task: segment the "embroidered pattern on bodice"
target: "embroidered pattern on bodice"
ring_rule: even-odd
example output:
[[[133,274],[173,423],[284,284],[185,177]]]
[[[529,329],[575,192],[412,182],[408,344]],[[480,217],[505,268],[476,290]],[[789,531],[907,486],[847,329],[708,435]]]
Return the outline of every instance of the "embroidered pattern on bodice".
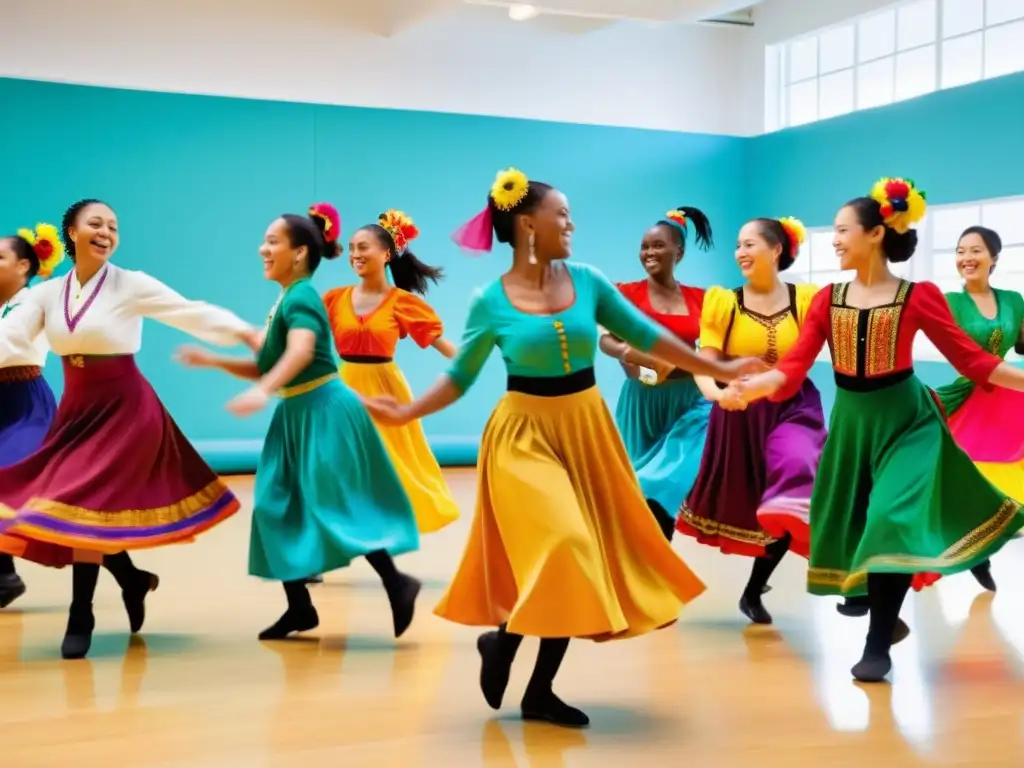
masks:
[[[897,340],[902,312],[913,283],[901,279],[895,298],[891,303],[865,309],[846,306],[846,299],[849,283],[833,285],[830,313],[830,335],[829,342],[833,359],[833,369],[840,374],[857,377],[877,377],[891,372],[895,369],[897,357]]]

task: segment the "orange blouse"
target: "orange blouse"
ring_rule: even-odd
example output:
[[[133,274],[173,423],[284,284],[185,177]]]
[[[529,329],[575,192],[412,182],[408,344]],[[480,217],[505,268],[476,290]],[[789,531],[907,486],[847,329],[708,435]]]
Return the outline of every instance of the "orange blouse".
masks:
[[[354,285],[329,290],[323,297],[337,351],[340,357],[379,357],[392,358],[399,340],[409,336],[422,348],[429,346],[443,334],[442,320],[421,297],[394,287],[375,309],[364,315],[356,315],[353,304]]]

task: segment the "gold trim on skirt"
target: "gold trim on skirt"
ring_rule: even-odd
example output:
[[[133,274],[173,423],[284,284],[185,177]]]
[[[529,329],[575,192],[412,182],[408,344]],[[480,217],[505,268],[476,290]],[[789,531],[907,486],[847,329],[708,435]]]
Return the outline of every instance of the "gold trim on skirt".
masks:
[[[597,387],[562,397],[543,397],[510,392],[498,403],[484,431],[478,463],[478,494],[470,536],[458,570],[434,613],[453,622],[475,626],[495,626],[505,622],[509,632],[540,637],[576,637],[601,641],[638,636],[676,622],[684,605],[702,593],[706,587],[671,548],[645,501],[613,419]]]

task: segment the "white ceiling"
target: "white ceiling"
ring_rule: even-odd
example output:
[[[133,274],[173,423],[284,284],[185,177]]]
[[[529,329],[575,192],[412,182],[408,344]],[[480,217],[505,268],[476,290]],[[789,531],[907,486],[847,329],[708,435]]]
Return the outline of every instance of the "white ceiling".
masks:
[[[331,19],[346,26],[379,35],[389,36],[429,19],[457,14],[486,13],[503,17],[511,22],[557,28],[568,33],[586,33],[621,21],[642,21],[652,23],[694,23],[715,19],[727,18],[742,22],[749,20],[749,9],[762,0],[536,0],[532,5],[540,12],[537,17],[525,22],[514,22],[509,17],[509,7],[522,4],[508,0],[372,0],[344,0],[331,8]]]

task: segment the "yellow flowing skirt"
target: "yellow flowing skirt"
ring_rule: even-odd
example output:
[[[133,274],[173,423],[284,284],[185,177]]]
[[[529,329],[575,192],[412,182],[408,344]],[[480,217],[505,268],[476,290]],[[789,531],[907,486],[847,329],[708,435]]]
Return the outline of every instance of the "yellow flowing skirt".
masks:
[[[376,425],[387,452],[396,470],[400,481],[411,501],[420,533],[431,533],[439,530],[456,520],[460,513],[439,465],[430,449],[420,422],[416,421],[400,427]],[[341,379],[352,389],[364,396],[390,395],[403,404],[414,399],[401,369],[394,363],[364,363],[342,362],[340,369]]]
[[[670,625],[678,619],[683,606],[703,592],[705,586],[672,549],[647,506],[614,421],[596,386],[580,393],[558,397],[543,397],[510,392],[501,399],[484,430],[478,464],[478,495],[470,536],[458,570],[434,613],[453,622],[474,626],[495,626],[505,622],[509,632],[539,637],[575,637],[600,641],[633,637]]]

